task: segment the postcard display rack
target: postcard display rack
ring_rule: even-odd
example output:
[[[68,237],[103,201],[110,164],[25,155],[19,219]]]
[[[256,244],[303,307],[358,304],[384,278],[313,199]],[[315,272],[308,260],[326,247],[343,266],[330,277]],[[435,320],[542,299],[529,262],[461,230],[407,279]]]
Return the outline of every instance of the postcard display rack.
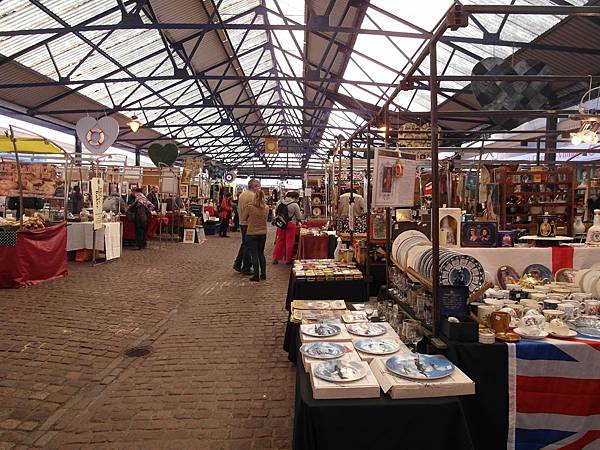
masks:
[[[475,384],[459,368],[452,365],[452,372],[443,378],[421,380],[409,371],[405,377],[389,371],[387,360],[396,357],[405,357],[412,354],[390,325],[386,322],[367,322],[365,311],[349,311],[344,300],[294,300],[292,304],[292,321],[299,323],[303,367],[310,378],[314,399],[366,398],[379,398],[382,391],[393,399],[418,398],[469,395],[475,394]],[[323,378],[322,365],[337,367],[338,362],[341,369],[351,365],[361,372],[361,378],[354,381],[330,381]],[[360,350],[368,339],[393,343],[395,349],[385,354],[375,354]],[[312,358],[308,353],[311,349],[329,349],[335,346],[343,350],[339,356],[324,358],[322,354]],[[320,327],[330,327],[337,333],[332,336],[315,336],[315,329]],[[370,332],[377,333],[377,337],[369,338]],[[412,362],[417,355],[407,357]],[[431,369],[423,367],[425,372]]]

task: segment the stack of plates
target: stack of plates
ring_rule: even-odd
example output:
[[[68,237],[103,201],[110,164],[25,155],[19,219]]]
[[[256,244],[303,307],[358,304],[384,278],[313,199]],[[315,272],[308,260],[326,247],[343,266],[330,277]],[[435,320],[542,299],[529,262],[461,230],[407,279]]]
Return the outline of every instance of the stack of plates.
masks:
[[[461,254],[455,251],[444,248],[440,248],[439,272],[441,284],[456,286],[463,285],[468,286],[470,292],[474,292],[485,283],[486,276],[482,265],[472,256]],[[431,278],[433,265],[431,241],[422,233],[415,230],[410,230],[402,233],[395,239],[392,248],[392,254],[403,268],[410,267],[426,278]]]
[[[392,245],[392,250],[391,254],[402,267],[406,267],[406,262],[408,255],[408,251],[415,246],[418,245],[430,244],[429,239],[422,233],[416,230],[408,230],[398,235]]]
[[[600,275],[600,270],[592,269],[587,269],[584,271],[578,271],[583,273],[579,280],[579,284],[583,292],[590,294],[595,298],[599,298],[600,292],[599,293]]]

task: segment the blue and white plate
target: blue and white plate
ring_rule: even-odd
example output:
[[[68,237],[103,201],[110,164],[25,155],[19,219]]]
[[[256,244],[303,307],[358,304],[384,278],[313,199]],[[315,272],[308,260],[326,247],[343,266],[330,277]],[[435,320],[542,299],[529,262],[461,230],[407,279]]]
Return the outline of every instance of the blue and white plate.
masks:
[[[335,343],[323,342],[312,342],[314,343],[303,344],[300,348],[300,352],[305,355],[312,358],[319,359],[332,359],[340,357],[344,354],[345,350],[343,345]]]
[[[332,324],[324,324],[321,323],[317,324],[301,325],[301,330],[304,334],[315,337],[331,337],[336,335],[340,333],[341,331],[340,327]]]
[[[419,380],[428,380],[444,378],[452,374],[454,370],[454,366],[446,357],[439,355],[433,355],[419,354],[417,359],[417,354],[405,354],[403,355],[393,356],[386,361],[386,368],[395,374],[405,378]]]
[[[350,382],[359,380],[366,376],[367,372],[364,366],[355,361],[330,360],[317,363],[314,369],[314,375],[317,377],[330,382]]]
[[[362,339],[355,342],[354,345],[356,349],[364,353],[375,355],[384,355],[393,353],[397,352],[400,348],[400,344],[396,341],[385,339],[374,338],[372,339]]]
[[[485,283],[486,277],[484,269],[480,262],[476,259],[468,255],[460,254],[456,254],[445,260],[442,266],[440,263],[440,284],[450,286],[459,286],[463,285],[468,287],[471,293],[477,290]]]
[[[531,264],[525,268],[523,272],[523,276],[530,275],[541,280],[547,280],[549,281],[553,279],[551,270],[545,266],[541,264]]]

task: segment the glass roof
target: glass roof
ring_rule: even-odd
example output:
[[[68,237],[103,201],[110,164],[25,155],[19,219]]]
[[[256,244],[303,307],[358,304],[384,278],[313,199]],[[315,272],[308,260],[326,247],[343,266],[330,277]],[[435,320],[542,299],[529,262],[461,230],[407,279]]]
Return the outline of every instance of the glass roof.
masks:
[[[304,0],[212,0],[208,2],[217,9],[218,17],[213,21],[258,26],[251,29],[228,28],[220,34],[211,30],[210,48],[202,48],[202,58],[217,61],[213,73],[242,75],[221,82],[206,80],[192,70],[191,56],[170,43],[166,33],[154,28],[107,29],[55,34],[0,36],[0,53],[50,79],[58,81],[109,109],[125,108],[124,115],[139,114],[147,127],[179,141],[183,145],[233,166],[267,165],[276,168],[319,167],[338,134],[347,136],[364,123],[364,119],[338,102],[331,101],[332,111],[312,121],[313,110],[304,109],[307,84],[298,79],[314,68],[308,64],[305,45],[310,31],[267,29],[272,25],[304,26],[307,15]],[[331,81],[318,86],[372,105],[382,106],[425,42],[424,38],[358,34],[339,75],[345,82],[335,86]],[[530,16],[474,15],[467,27],[445,33],[448,39],[438,45],[438,67],[449,75],[470,74],[473,66],[481,59],[489,56],[508,57],[515,49],[505,45],[485,45],[471,41],[499,31],[499,38],[504,41],[529,43],[563,19],[555,16]],[[117,25],[137,7],[134,0],[49,0],[35,4],[27,0],[2,0],[0,4],[0,31],[52,28],[81,25]],[[413,1],[370,0],[360,28],[418,34],[432,29],[453,2],[449,0],[425,0]],[[424,82],[423,89],[401,92],[391,105],[392,110],[425,111],[429,109],[429,93]],[[270,133],[288,143],[288,151],[273,155],[262,154],[262,138]],[[555,5],[553,0],[463,0],[462,4]],[[153,10],[145,9],[139,14],[143,23],[150,25],[170,3],[164,0],[151,3]],[[466,86],[467,82],[443,82],[438,100],[442,102]],[[179,22],[202,21],[193,17],[185,17],[187,0],[173,1],[173,12],[183,14]],[[60,96],[39,101],[40,111],[52,110]],[[227,91],[237,98],[244,108],[230,108]],[[341,60],[324,62],[320,72],[327,71]],[[429,73],[427,60],[418,70],[423,74]],[[313,126],[323,126],[315,131],[319,139],[311,140]],[[587,0],[569,0],[572,5],[585,5]],[[191,78],[172,76],[183,69]],[[312,5],[325,6],[328,2],[312,0]],[[76,99],[72,95],[70,107],[76,108]],[[199,7],[199,2],[195,0],[189,6]],[[359,14],[354,7],[349,14]],[[130,132],[123,139],[133,138]]]

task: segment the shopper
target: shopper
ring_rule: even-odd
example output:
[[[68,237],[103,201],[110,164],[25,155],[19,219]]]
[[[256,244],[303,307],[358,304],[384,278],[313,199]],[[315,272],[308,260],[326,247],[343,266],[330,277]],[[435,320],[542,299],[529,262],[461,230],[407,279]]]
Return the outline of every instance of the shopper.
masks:
[[[116,192],[112,192],[106,199],[103,203],[102,207],[103,211],[108,212],[112,212],[116,214],[125,213],[127,209],[125,202],[121,196]]]
[[[338,214],[337,214],[339,218],[348,217],[350,204],[351,194],[352,193],[354,217],[364,214],[366,210],[364,198],[359,194],[358,194],[356,189],[346,189],[343,194],[339,197],[338,210]]]
[[[254,271],[254,275],[249,279],[256,282],[266,279],[266,260],[264,254],[267,232],[267,224],[268,208],[265,201],[265,196],[262,190],[258,190],[256,194],[253,202],[249,204],[245,210],[244,215],[240,217],[247,222],[247,243]]]
[[[273,255],[273,264],[278,264],[279,260],[285,259],[287,265],[292,263],[297,226],[303,219],[302,213],[298,204],[299,196],[298,192],[291,191],[287,193],[285,198],[278,202],[275,212],[275,221],[279,222],[277,232],[275,245]],[[287,223],[285,220],[287,216]]]
[[[219,233],[221,237],[229,237],[227,233],[232,212],[231,197],[231,193],[227,192],[224,196],[221,202],[220,207],[220,213],[219,213],[221,220],[220,231]]]
[[[153,204],[154,208],[156,211],[160,211],[160,205],[159,190],[158,186],[155,185],[151,187],[151,188],[147,198]]]
[[[248,205],[255,201],[255,194],[261,190],[260,180],[250,179],[248,183],[248,188],[238,196],[238,209],[239,221],[242,239],[238,253],[233,265],[233,269],[246,275],[249,275],[251,271],[251,259],[248,251],[246,239],[247,227],[247,220],[244,219]]]
[[[151,216],[151,211],[155,208],[143,193],[142,189],[138,187],[133,190],[135,200],[132,205],[129,206],[127,213],[128,220],[132,220],[134,222],[136,235],[136,244],[139,250],[146,248],[147,244],[146,238],[149,220]]]
[[[79,185],[73,186],[73,188],[69,196],[70,213],[75,214],[80,214],[83,208],[84,204],[84,199],[80,189]]]

